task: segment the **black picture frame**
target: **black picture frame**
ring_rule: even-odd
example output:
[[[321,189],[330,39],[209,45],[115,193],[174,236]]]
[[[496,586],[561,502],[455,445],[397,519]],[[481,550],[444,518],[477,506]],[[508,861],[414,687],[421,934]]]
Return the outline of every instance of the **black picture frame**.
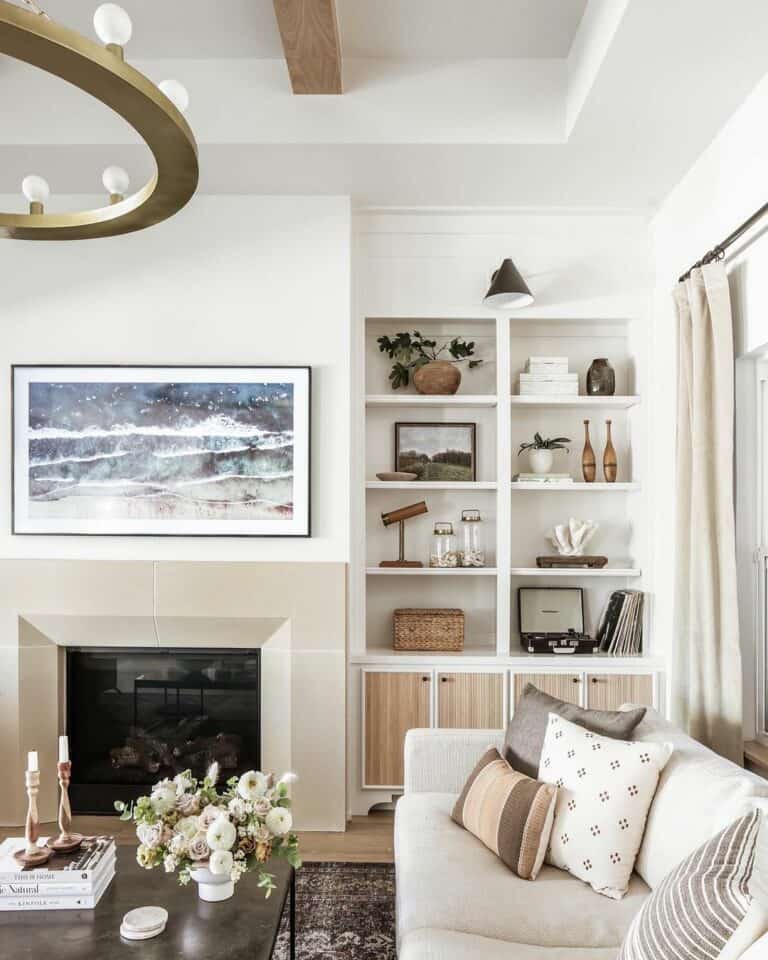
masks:
[[[257,365],[229,364],[137,364],[103,363],[65,364],[59,363],[11,364],[10,388],[11,392],[11,489],[11,533],[15,536],[90,537],[127,537],[252,539],[308,539],[312,537],[313,502],[312,481],[312,367],[308,365],[265,364]],[[20,529],[17,514],[16,486],[19,474],[17,459],[17,377],[20,372],[32,370],[64,371],[69,370],[108,370],[123,371],[129,370],[214,371],[249,371],[257,375],[259,371],[290,371],[303,372],[306,376],[306,418],[305,467],[301,473],[306,489],[306,508],[302,513],[301,531],[296,532],[267,532],[259,533],[238,531],[186,532],[161,531],[141,532],[120,532],[112,530],[96,531],[30,530]],[[232,521],[233,526],[237,527],[237,521]]]
[[[429,421],[425,422],[419,421],[399,421],[394,424],[394,470],[409,472],[407,467],[400,464],[401,442],[402,428],[435,429],[465,429],[469,430],[471,463],[470,465],[471,477],[467,480],[455,482],[476,482],[477,476],[477,424],[473,422],[455,422]]]

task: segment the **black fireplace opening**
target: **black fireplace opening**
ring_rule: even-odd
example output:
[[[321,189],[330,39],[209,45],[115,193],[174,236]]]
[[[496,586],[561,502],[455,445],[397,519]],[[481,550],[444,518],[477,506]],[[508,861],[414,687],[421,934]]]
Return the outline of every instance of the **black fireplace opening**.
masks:
[[[129,802],[144,794],[157,781],[189,769],[195,777],[202,778],[212,762],[220,764],[220,782],[261,765],[260,707],[260,650],[128,648],[71,648],[66,649],[66,717],[72,763],[71,800],[73,813],[114,814],[114,801]]]

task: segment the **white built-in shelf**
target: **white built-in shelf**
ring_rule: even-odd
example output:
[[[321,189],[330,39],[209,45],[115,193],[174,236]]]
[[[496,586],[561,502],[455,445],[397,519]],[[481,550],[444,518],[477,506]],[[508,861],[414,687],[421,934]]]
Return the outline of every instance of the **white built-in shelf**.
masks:
[[[617,578],[640,577],[642,572],[639,568],[620,567],[586,568],[582,567],[560,568],[518,567],[511,567],[511,576],[522,577],[586,577]]]
[[[462,651],[455,652],[425,651],[396,651],[390,646],[368,644],[365,651],[351,656],[351,663],[391,665],[409,661],[416,661],[426,669],[430,667],[449,668],[452,661],[458,661],[468,666],[484,666],[528,672],[558,670],[599,673],[613,673],[638,672],[665,668],[665,658],[646,653],[623,656],[614,656],[606,653],[588,654],[531,654],[519,647],[519,638],[513,637],[515,652],[500,653],[491,645],[466,645]]]
[[[577,396],[548,396],[512,395],[510,401],[513,406],[554,408],[567,407],[575,408],[614,409],[627,409],[640,404],[640,396],[626,396],[592,397],[583,395]]]
[[[393,395],[386,394],[382,395],[368,395],[365,399],[366,407],[422,407],[463,407],[492,408],[497,406],[497,397],[493,395],[431,395],[409,394]]]
[[[640,490],[640,484],[636,482],[616,482],[612,483],[600,482],[587,483],[583,482],[554,482],[544,483],[535,481],[511,482],[511,489],[513,493],[526,492],[583,492],[608,493],[631,492]]]
[[[498,569],[489,567],[477,568],[462,567],[452,568],[434,568],[428,567],[416,568],[366,567],[366,575],[406,576],[496,576]]]
[[[400,481],[394,482],[378,480],[374,481],[366,481],[365,485],[366,489],[380,490],[385,489],[445,490],[497,490],[497,483],[493,481],[479,481],[467,482],[449,481]]]

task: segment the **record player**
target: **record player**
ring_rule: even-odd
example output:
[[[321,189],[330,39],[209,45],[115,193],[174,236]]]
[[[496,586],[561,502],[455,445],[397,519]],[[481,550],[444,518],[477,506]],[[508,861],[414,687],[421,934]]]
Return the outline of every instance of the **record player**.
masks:
[[[547,654],[591,654],[599,652],[599,644],[584,631],[584,606],[583,589],[574,587],[562,588],[558,587],[536,588],[520,587],[518,591],[518,614],[522,646],[530,653]]]

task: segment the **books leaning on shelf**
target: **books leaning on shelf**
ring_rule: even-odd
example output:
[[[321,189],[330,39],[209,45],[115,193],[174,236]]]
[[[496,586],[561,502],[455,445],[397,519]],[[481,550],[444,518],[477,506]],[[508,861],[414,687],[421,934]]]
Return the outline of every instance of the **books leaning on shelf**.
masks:
[[[573,479],[570,474],[552,473],[543,474],[529,473],[519,473],[513,476],[513,482],[538,483],[542,484],[553,483],[572,483]]]
[[[610,596],[601,618],[596,638],[602,652],[617,656],[624,656],[642,653],[644,594],[640,590],[615,590]]]
[[[0,911],[61,910],[78,910],[95,908],[114,876],[116,854],[114,837],[86,837],[81,847],[71,854],[58,854],[42,867],[21,869],[12,855],[26,844],[24,838],[8,838],[0,846]]]

